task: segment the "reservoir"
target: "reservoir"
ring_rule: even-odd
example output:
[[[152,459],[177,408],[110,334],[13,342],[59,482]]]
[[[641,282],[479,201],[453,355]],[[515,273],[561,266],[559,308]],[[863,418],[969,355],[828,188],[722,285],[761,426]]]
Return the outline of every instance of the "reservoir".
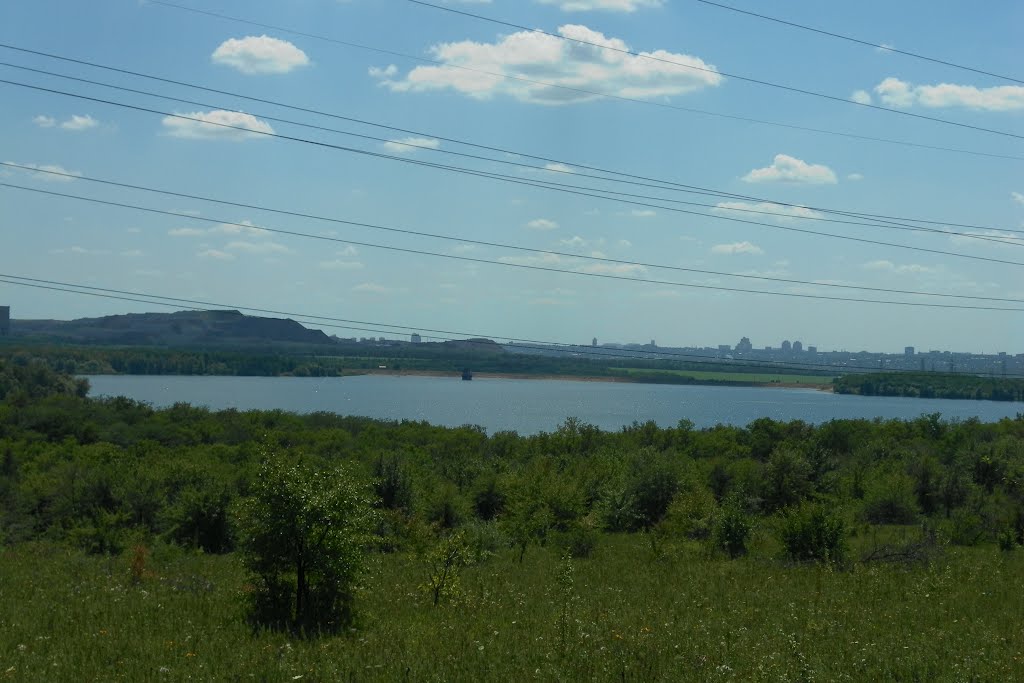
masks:
[[[296,413],[329,412],[391,420],[412,420],[447,426],[478,425],[490,434],[507,430],[528,434],[554,430],[570,416],[606,430],[618,430],[636,421],[653,420],[661,426],[673,426],[685,418],[700,428],[723,424],[743,426],[762,416],[778,420],[801,420],[811,423],[853,418],[912,419],[924,414],[939,413],[946,419],[978,418],[986,423],[1024,413],[1024,403],[838,395],[811,389],[729,387],[593,382],[585,381],[475,378],[471,383],[456,377],[390,376],[370,375],[335,378],[187,376],[120,376],[90,376],[91,396],[125,396],[163,408],[180,402],[216,409],[279,409]]]

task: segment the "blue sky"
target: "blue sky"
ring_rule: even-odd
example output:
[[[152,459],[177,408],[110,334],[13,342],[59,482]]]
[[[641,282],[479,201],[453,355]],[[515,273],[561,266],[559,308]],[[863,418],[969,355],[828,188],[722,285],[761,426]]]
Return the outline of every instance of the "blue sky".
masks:
[[[856,140],[681,111],[677,107],[1022,158],[1023,140],[781,91],[720,74],[747,76],[1018,135],[1024,134],[1024,85],[771,24],[688,0],[480,0],[445,5],[699,67],[701,71],[562,41],[396,0],[218,0],[202,8],[342,41],[436,60],[440,66],[300,35],[213,18],[136,0],[40,1],[0,5],[0,42],[421,132],[406,135],[2,49],[3,61],[204,102],[211,107],[190,106],[2,67],[2,78],[234,125],[405,158],[509,174],[528,182],[561,182],[712,204],[728,201],[447,156],[432,149],[483,153],[438,138],[459,139],[564,161],[570,172],[589,165],[789,204],[962,223],[980,228],[939,228],[994,236],[1002,242],[714,210],[698,216],[469,176],[0,84],[0,160],[163,189],[378,225],[577,254],[727,273],[1019,300],[985,304],[1024,309],[1022,266],[859,243],[715,219],[716,215],[1023,263],[1024,223],[1024,161]],[[910,297],[663,270],[430,239],[124,190],[6,168],[0,181],[187,214],[162,216],[0,188],[0,269],[7,274],[397,325],[566,342],[657,340],[660,345],[718,345],[749,336],[758,348],[794,338],[827,349],[899,350],[905,345],[955,350],[1024,352],[1024,312],[954,310],[822,301],[586,277],[593,273],[782,292],[972,304],[979,302]],[[736,6],[1022,79],[1024,5],[996,2],[982,12],[963,2],[833,3],[787,0],[766,6],[736,0]],[[155,306],[0,285],[0,298],[17,316],[66,318],[149,310]],[[351,240],[572,271],[550,273],[353,246]],[[290,119],[418,145],[386,144],[270,121],[265,116]],[[191,219],[188,215],[332,237],[330,243]],[[481,70],[577,88],[573,91],[483,75]],[[583,95],[590,90],[672,107]],[[527,158],[487,152],[498,160],[544,166]],[[730,205],[784,213],[784,206]],[[345,337],[368,333],[324,328]]]

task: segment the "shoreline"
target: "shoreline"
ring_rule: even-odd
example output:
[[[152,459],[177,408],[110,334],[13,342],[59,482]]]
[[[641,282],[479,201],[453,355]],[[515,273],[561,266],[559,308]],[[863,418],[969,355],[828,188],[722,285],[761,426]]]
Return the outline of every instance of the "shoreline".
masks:
[[[795,389],[812,389],[828,393],[834,393],[833,387],[828,384],[796,382],[792,383],[741,382],[724,380],[719,381],[694,379],[687,382],[647,382],[642,379],[625,376],[593,376],[521,373],[504,373],[474,372],[473,379],[506,379],[618,383],[641,384],[653,384],[677,386],[707,386]],[[416,377],[459,377],[457,373],[449,371],[417,370],[365,369],[357,371],[347,372],[341,377],[370,375],[401,377],[405,376]]]

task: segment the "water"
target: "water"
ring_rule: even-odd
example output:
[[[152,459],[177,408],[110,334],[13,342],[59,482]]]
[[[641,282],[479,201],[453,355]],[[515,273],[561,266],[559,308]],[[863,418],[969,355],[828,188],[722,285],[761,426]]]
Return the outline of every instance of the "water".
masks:
[[[818,423],[839,418],[915,418],[923,414],[939,412],[946,418],[977,417],[987,422],[1024,413],[1024,404],[982,401],[865,397],[835,394],[806,389],[688,386],[548,380],[478,379],[466,383],[458,378],[374,376],[370,375],[340,378],[284,378],[180,376],[89,376],[93,396],[124,395],[162,408],[180,401],[217,409],[279,409],[301,413],[322,411],[384,419],[425,421],[445,426],[479,425],[491,433],[510,429],[526,435],[555,429],[569,416],[608,430],[616,430],[635,421],[653,420],[662,426],[673,426],[681,419],[689,419],[701,428],[718,424],[744,425],[760,417]]]

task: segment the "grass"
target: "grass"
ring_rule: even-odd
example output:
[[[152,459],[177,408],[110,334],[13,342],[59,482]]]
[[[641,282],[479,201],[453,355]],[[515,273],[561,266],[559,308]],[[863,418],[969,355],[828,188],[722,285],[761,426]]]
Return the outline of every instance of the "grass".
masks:
[[[753,373],[709,371],[656,369],[610,368],[611,370],[632,375],[667,374],[691,378],[695,380],[711,380],[768,384],[776,383],[787,384],[804,384],[831,385],[834,376],[826,375],[809,375],[774,373]]]
[[[607,536],[594,559],[573,561],[570,574],[553,549],[532,548],[520,566],[509,552],[464,572],[461,598],[435,608],[419,586],[423,578],[419,562],[408,554],[379,555],[360,594],[361,624],[345,636],[307,640],[251,630],[244,623],[245,579],[234,556],[204,556],[162,550],[132,571],[132,557],[88,557],[51,546],[24,546],[0,552],[0,680],[153,681],[439,681],[443,680],[788,681],[1009,681],[1024,678],[1024,645],[1019,616],[1024,613],[1024,552],[1002,553],[993,548],[954,549],[928,567],[859,566],[845,572],[817,566],[787,567],[761,556],[735,561],[710,558],[693,547],[656,556],[643,536]]]

